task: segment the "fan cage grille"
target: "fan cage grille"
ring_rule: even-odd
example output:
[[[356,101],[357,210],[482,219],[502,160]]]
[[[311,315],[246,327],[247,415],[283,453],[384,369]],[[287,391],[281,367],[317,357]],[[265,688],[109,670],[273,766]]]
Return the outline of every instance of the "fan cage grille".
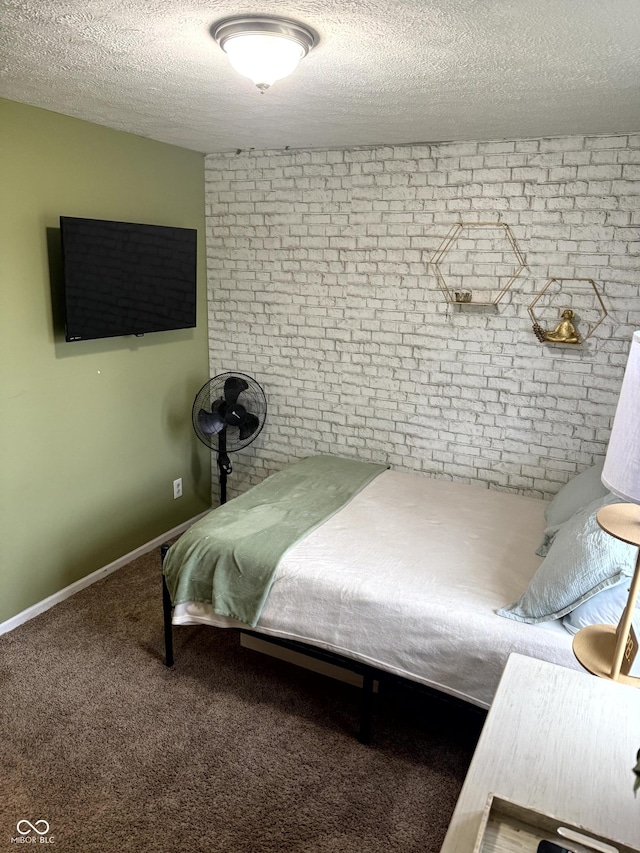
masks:
[[[198,415],[201,410],[211,413],[213,404],[224,398],[225,384],[230,378],[238,378],[244,380],[248,387],[239,393],[237,400],[247,411],[258,418],[259,424],[256,430],[245,439],[241,439],[239,428],[233,425],[227,425],[224,430],[226,441],[226,451],[235,452],[247,446],[255,440],[264,426],[267,408],[264,390],[254,378],[246,374],[238,372],[227,372],[218,375],[207,381],[198,392],[195,398],[192,410],[192,421],[194,430],[198,438],[211,449],[218,449],[218,434],[210,434],[204,433],[198,420]]]

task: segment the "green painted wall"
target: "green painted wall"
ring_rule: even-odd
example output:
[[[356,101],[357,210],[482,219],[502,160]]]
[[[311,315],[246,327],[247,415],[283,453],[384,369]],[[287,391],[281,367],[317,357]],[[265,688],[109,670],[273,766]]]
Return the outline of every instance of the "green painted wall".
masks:
[[[0,623],[69,584],[120,557],[207,508],[210,503],[210,454],[193,435],[190,418],[193,396],[209,376],[205,272],[203,158],[200,154],[0,99]],[[77,216],[198,228],[198,324],[196,329],[96,341],[67,343],[54,317],[56,299],[52,297],[51,279],[59,278],[59,215]],[[185,496],[174,501],[171,481],[182,476]]]

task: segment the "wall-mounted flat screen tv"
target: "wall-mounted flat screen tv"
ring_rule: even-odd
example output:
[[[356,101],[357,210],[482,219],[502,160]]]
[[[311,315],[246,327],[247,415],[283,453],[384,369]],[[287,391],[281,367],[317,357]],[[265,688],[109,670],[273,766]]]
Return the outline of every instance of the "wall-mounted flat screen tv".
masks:
[[[193,229],[60,216],[62,245],[65,334],[67,342],[190,328],[196,326],[196,278],[197,232]]]

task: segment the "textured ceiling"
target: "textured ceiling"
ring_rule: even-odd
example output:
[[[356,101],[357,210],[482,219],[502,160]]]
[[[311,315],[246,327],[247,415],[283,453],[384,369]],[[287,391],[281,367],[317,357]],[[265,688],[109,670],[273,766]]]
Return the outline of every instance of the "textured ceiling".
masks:
[[[376,144],[640,131],[640,0],[310,0],[274,2],[167,0],[0,0],[0,96],[206,153],[240,148],[345,147]],[[208,31],[214,22],[234,14],[279,14],[305,23],[319,34],[320,42],[291,77],[277,83],[264,95],[232,70]]]

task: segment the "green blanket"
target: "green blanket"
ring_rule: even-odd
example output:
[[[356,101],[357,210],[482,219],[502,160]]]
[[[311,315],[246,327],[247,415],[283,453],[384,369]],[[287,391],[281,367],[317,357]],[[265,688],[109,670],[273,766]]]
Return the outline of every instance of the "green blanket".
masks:
[[[193,525],[168,551],[163,568],[173,605],[190,601],[210,603],[217,614],[234,618],[251,626],[255,626],[273,581],[278,564],[285,552],[347,504],[355,495],[388,466],[326,456],[306,458],[269,477],[246,493],[218,508]]]

